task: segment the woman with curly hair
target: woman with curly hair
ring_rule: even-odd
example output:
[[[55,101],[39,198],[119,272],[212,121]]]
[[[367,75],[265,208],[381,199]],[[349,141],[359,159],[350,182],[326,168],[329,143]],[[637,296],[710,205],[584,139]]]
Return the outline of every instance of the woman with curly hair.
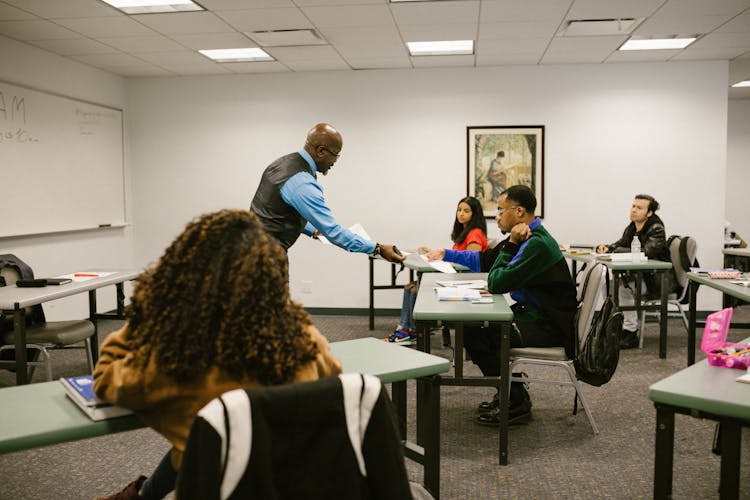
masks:
[[[229,390],[312,380],[342,372],[340,364],[332,355],[326,340],[314,326],[303,308],[290,300],[287,277],[287,260],[284,251],[261,227],[253,213],[240,210],[224,210],[205,215],[190,223],[169,247],[156,265],[138,277],[125,326],[105,339],[94,373],[94,389],[97,396],[113,404],[131,409],[147,424],[171,442],[172,448],[149,478],[142,476],[116,495],[101,498],[162,498],[173,489],[191,425],[199,410],[211,400]]]

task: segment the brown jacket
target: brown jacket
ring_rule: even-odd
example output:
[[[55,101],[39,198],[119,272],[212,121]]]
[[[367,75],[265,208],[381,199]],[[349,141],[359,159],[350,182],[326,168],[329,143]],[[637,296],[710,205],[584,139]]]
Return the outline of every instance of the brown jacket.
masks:
[[[154,355],[149,358],[144,369],[136,367],[135,361],[139,353],[130,348],[128,325],[106,337],[101,349],[100,357],[94,371],[94,390],[97,396],[113,404],[131,409],[149,426],[161,434],[172,443],[172,464],[178,469],[192,422],[200,409],[213,399],[227,391],[239,388],[252,388],[261,386],[260,382],[253,380],[239,381],[222,372],[218,366],[212,367],[204,377],[190,383],[177,384],[167,376],[159,372]],[[295,376],[294,382],[311,381],[324,377],[341,373],[341,364],[331,353],[326,339],[312,324],[307,331],[318,347],[319,353],[314,361],[302,367]]]

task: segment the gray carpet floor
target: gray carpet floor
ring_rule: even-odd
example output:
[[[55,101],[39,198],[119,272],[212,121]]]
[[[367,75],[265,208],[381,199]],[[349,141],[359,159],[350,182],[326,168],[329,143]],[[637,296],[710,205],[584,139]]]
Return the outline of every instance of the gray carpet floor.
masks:
[[[647,323],[644,349],[622,351],[617,373],[605,387],[584,387],[601,434],[594,435],[583,411],[572,416],[573,389],[532,383],[533,418],[530,424],[512,427],[509,434],[509,466],[498,466],[498,431],[474,424],[476,403],[491,398],[493,388],[441,388],[441,497],[445,499],[650,498],[652,494],[655,410],[647,395],[649,385],[685,367],[686,359],[685,332],[679,320],[669,320],[668,359],[658,359],[658,324]],[[145,429],[0,456],[0,500],[33,499],[89,499],[96,495],[114,493],[141,474],[149,474],[169,447],[167,441],[150,429]],[[675,436],[674,499],[717,498],[720,458],[710,453],[715,423],[677,415]],[[368,331],[366,316],[314,316],[314,322],[331,342],[369,336],[385,337],[395,326],[395,318],[377,317],[375,331]],[[53,351],[53,377],[72,376],[87,371],[83,349]],[[750,499],[750,443],[746,431],[742,447],[741,498]],[[451,355],[438,333],[432,337],[432,353],[447,357]],[[409,433],[414,437],[414,383],[409,383]],[[530,367],[527,371],[534,376],[555,377],[563,374],[540,367]],[[421,467],[407,460],[410,478],[421,482]],[[0,369],[0,387],[14,385],[14,375]],[[750,336],[749,330],[731,330],[729,340],[737,341]],[[736,319],[750,319],[750,309],[746,306],[736,311]],[[121,322],[103,322],[103,333],[117,328]],[[480,374],[471,362],[464,365],[468,374]],[[44,374],[38,369],[32,381],[42,381]]]

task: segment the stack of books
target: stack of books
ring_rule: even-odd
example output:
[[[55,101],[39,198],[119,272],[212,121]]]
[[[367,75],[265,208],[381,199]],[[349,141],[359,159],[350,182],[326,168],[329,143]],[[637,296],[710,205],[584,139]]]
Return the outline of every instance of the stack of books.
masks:
[[[69,398],[93,420],[96,421],[132,414],[132,410],[112,405],[96,397],[93,391],[93,377],[89,374],[75,377],[60,378],[60,381],[65,389]]]

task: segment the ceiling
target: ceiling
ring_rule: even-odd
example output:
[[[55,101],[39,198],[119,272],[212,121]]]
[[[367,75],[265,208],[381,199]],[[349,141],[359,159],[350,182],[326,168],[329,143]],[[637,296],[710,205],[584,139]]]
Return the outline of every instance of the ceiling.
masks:
[[[750,78],[750,0],[449,0],[391,3],[386,0],[196,0],[206,11],[128,16],[98,0],[0,0],[0,34],[75,60],[127,77],[374,69],[379,68],[474,67],[586,63],[590,64],[651,61],[730,60],[729,84]],[[683,50],[617,51],[629,35],[562,36],[570,20],[642,19],[631,35],[638,37],[665,35],[701,35],[698,40]],[[276,61],[258,62],[216,63],[198,53],[198,49],[258,47],[247,34],[255,31],[313,29],[323,38],[318,45],[263,47]],[[469,39],[476,41],[474,55],[410,57],[404,43],[409,41],[452,40]],[[750,98],[750,87],[729,90],[729,98]]]

